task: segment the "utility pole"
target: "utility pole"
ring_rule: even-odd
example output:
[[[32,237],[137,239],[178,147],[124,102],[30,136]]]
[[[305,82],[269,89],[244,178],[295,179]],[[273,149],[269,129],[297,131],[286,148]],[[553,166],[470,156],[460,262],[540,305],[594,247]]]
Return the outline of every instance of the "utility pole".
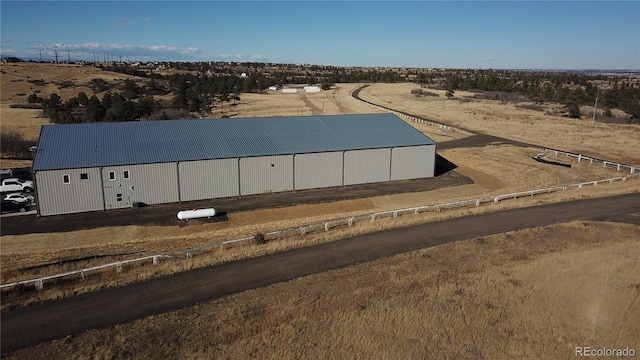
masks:
[[[71,51],[67,50],[68,54],[68,63],[71,63],[70,56],[70,52]]]
[[[595,101],[593,115],[593,121],[595,122],[596,113],[597,107],[598,96],[599,92],[599,89],[596,85],[596,89],[597,89]]]
[[[55,54],[55,60],[56,58],[55,63],[58,64],[58,57],[57,50],[54,50]]]
[[[42,50],[40,50],[39,54],[40,52],[40,63],[44,62],[42,60]]]

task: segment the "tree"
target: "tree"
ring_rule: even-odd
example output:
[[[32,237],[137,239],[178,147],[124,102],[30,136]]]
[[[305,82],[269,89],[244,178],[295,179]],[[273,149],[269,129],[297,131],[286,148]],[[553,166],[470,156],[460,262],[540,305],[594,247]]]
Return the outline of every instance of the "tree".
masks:
[[[16,158],[30,158],[30,146],[34,145],[33,142],[24,139],[24,137],[19,133],[11,130],[7,131],[3,130],[0,134],[0,152],[5,156]]]
[[[580,113],[579,104],[574,102],[574,103],[567,104],[566,109],[568,112],[568,114],[569,118],[573,118],[580,119]]]
[[[604,113],[604,114],[606,117],[610,117],[614,116],[612,114],[611,108],[606,108],[606,109]]]
[[[157,105],[153,96],[149,94],[148,96],[144,96],[139,99],[136,105],[136,111],[139,117],[148,117],[157,109]]]
[[[226,92],[224,92],[219,95],[219,100],[221,103],[228,102],[230,101],[229,96],[230,95]]]
[[[88,122],[101,122],[105,118],[106,112],[99,99],[95,95],[91,95],[93,96],[88,100],[86,108],[86,116]]]
[[[36,93],[34,93],[28,96],[28,103],[42,103],[44,99],[38,97]]]
[[[85,106],[87,105],[88,101],[89,100],[87,96],[84,92],[79,92],[76,98],[79,104]]]
[[[50,117],[51,114],[55,114],[61,107],[62,105],[62,101],[60,97],[60,96],[55,93],[54,93],[50,95],[49,99],[44,99],[43,102],[43,111],[45,116]]]

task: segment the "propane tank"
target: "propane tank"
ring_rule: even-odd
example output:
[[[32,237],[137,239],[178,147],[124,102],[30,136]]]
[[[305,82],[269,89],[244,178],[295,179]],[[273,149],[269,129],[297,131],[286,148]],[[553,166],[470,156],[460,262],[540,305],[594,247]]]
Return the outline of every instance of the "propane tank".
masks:
[[[196,209],[180,211],[177,214],[177,218],[181,220],[185,220],[205,217],[209,218],[215,216],[216,212],[214,208],[207,208],[203,209]]]

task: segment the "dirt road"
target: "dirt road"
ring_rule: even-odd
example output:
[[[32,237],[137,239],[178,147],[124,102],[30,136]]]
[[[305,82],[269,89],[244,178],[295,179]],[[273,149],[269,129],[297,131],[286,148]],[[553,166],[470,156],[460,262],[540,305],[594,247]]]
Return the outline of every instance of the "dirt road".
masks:
[[[466,217],[412,227],[391,230],[247,260],[237,261],[146,281],[118,288],[113,288],[83,295],[39,304],[26,308],[2,313],[1,341],[3,353],[71,335],[78,334],[89,329],[107,327],[152,315],[190,306],[215,298],[304,276],[450,242],[573,220],[623,221],[640,217],[640,193],[611,197],[567,202]]]

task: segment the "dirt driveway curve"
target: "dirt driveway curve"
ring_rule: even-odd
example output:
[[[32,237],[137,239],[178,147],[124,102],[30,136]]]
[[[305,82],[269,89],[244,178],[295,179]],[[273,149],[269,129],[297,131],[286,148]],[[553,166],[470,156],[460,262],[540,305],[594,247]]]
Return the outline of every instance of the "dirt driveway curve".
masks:
[[[411,227],[396,229],[284,252],[247,260],[236,261],[137,283],[44,303],[2,314],[1,340],[3,353],[76,334],[94,328],[102,328],[128,322],[151,315],[187,307],[219,297],[300,277],[450,242],[573,220],[618,221],[640,218],[640,192],[612,197],[574,201],[465,217]]]

